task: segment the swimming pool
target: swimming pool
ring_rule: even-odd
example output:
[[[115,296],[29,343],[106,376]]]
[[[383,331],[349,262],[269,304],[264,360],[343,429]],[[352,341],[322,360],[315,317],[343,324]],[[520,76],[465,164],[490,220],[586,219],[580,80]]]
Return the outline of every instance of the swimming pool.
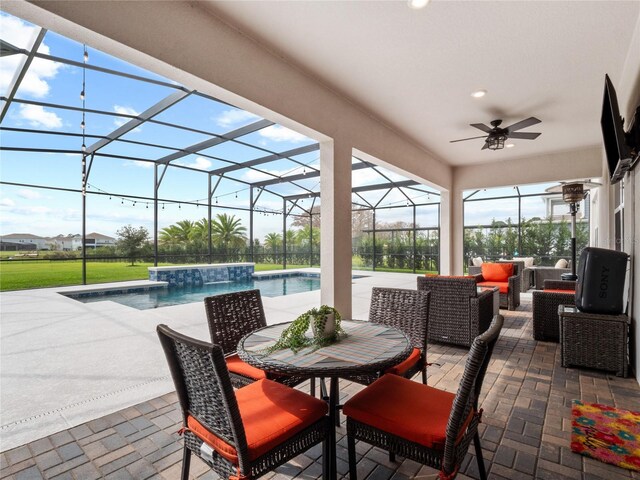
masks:
[[[260,289],[262,297],[274,297],[312,291],[320,289],[320,279],[318,275],[289,275],[276,278],[255,279],[231,282],[214,282],[198,286],[192,286],[180,288],[155,288],[137,289],[130,291],[117,290],[113,291],[102,291],[86,293],[68,293],[67,296],[81,302],[86,303],[105,301],[113,301],[136,309],[143,310],[188,303],[201,302],[205,297],[218,294],[255,289]]]

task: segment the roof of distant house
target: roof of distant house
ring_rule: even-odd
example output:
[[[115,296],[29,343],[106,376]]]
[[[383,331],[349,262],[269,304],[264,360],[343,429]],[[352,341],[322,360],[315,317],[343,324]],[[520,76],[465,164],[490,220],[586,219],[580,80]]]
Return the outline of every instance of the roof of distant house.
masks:
[[[95,232],[93,232],[86,235],[86,238],[98,239],[111,240],[115,240],[115,238]]]
[[[1,236],[0,235],[0,239],[32,239],[36,240],[39,239],[44,240],[47,238],[27,233],[11,233],[13,234],[9,234]]]

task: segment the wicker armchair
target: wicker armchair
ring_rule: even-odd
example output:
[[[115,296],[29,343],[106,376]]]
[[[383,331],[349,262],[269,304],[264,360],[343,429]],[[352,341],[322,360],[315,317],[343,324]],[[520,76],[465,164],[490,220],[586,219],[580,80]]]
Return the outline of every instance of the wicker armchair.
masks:
[[[206,297],[204,301],[206,314],[212,343],[220,346],[225,355],[233,387],[240,388],[260,379],[269,378],[293,387],[305,379],[295,377],[280,376],[271,378],[267,373],[244,362],[239,358],[236,352],[239,341],[246,335],[258,329],[266,326],[266,319],[259,289]]]
[[[513,266],[513,275],[508,278],[508,291],[506,292],[501,291],[499,295],[500,299],[500,308],[510,310],[514,310],[520,305],[521,281],[520,272],[521,268],[519,264],[524,262],[511,263]],[[469,267],[469,271],[470,275],[474,275],[479,285],[484,286],[492,286],[490,282],[486,282],[482,275],[482,267]],[[501,263],[510,263],[512,262],[498,262]]]
[[[559,342],[560,335],[558,309],[559,305],[575,305],[575,294],[576,282],[572,281],[550,280],[544,280],[544,290],[537,290],[532,293],[533,336],[535,340],[544,341]]]
[[[571,272],[571,268],[557,268],[550,266],[537,266],[533,268],[534,287],[536,290],[540,290],[544,289],[544,282],[548,280],[553,280],[560,281],[563,274]]]
[[[487,479],[478,431],[482,410],[478,409],[478,401],[486,370],[503,323],[503,316],[496,315],[489,329],[475,339],[471,347],[458,391],[454,394],[393,375],[386,375],[354,396],[345,404],[344,412],[347,417],[347,429],[350,479],[357,480],[355,440],[362,441],[440,470],[440,478],[453,479],[466,455],[469,445],[473,439],[481,479]]]
[[[184,442],[182,473],[181,480],[188,480],[191,454],[198,456],[222,478],[251,479],[263,475],[329,437],[326,403],[299,391],[266,379],[259,380],[234,392],[221,347],[184,336],[163,325],[158,325],[157,332],[166,356],[182,410]]]
[[[431,342],[454,344],[469,347],[472,343],[474,338],[488,328],[493,316],[493,293],[489,291],[479,292],[474,277],[418,276],[417,281],[417,289],[423,291],[431,291],[429,312],[428,339]]]

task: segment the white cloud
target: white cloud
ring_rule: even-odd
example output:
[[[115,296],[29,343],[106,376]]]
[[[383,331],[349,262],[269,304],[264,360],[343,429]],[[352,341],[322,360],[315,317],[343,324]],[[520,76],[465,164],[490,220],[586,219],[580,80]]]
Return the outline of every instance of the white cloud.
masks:
[[[41,106],[35,105],[21,104],[20,106],[19,117],[28,121],[30,125],[35,127],[58,128],[62,127],[63,123],[61,118],[56,113],[46,110]]]
[[[44,97],[51,91],[48,81],[54,78],[63,65],[59,63],[41,59],[34,59],[27,73],[21,82],[19,90],[20,94],[40,98]],[[34,26],[30,26],[14,16],[0,15],[0,29],[4,40],[20,48],[30,48],[40,28]],[[18,68],[22,67],[25,57],[20,54],[4,57],[0,63],[0,91],[6,92]],[[50,54],[49,47],[44,43],[38,48],[39,53]]]
[[[2,206],[11,207],[15,205],[15,203],[12,199],[8,198],[2,198],[4,199],[0,199],[0,206]]]
[[[122,166],[126,168],[131,167],[137,167],[146,169],[150,169],[154,167],[154,163],[152,162],[148,162],[129,160],[131,161],[126,161],[122,163]]]
[[[38,199],[42,198],[42,195],[37,191],[30,189],[20,189],[17,193],[17,195],[23,198],[31,200],[34,199]]]
[[[259,119],[260,117],[244,110],[233,109],[224,111],[219,115],[213,119],[217,125],[223,127],[228,128],[236,126],[247,123],[251,120]]]
[[[124,106],[118,105],[114,105],[113,109],[115,113],[119,114],[136,116],[140,114],[136,110],[131,107]],[[127,123],[131,119],[127,118],[115,118],[114,121],[115,126],[118,127],[122,126]],[[132,132],[139,132],[140,130],[139,128],[135,128]]]
[[[205,158],[201,157],[197,157],[193,162],[178,161],[174,162],[175,164],[192,168],[203,170],[208,170],[212,166],[212,162]]]
[[[272,141],[279,142],[286,142],[299,143],[304,142],[310,140],[306,136],[282,126],[278,125],[272,125],[259,131],[259,135]]]

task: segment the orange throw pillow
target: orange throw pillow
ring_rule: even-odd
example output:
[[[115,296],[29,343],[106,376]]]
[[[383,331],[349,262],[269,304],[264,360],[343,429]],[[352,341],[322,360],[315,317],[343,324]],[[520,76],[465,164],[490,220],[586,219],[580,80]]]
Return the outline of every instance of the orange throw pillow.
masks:
[[[484,262],[481,267],[482,275],[484,281],[503,282],[507,282],[509,277],[513,276],[513,269],[514,267],[512,263],[488,263]]]

